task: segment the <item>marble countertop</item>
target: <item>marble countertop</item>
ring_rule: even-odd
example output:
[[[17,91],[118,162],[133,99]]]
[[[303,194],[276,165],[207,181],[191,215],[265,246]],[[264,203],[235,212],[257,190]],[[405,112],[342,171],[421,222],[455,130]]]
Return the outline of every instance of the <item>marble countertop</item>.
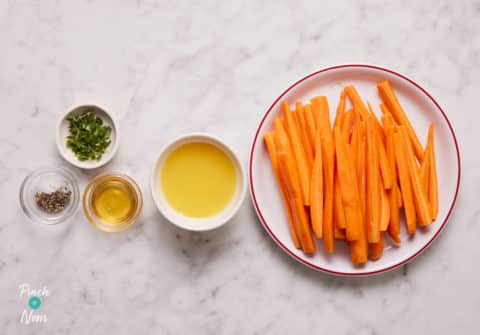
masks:
[[[0,183],[2,219],[0,223],[0,334],[312,334],[473,334],[479,332],[480,274],[476,261],[480,254],[480,186],[480,156],[478,152],[478,137],[480,77],[480,2],[476,1],[301,1],[251,1],[63,0],[0,0]],[[423,85],[442,105],[457,132],[462,157],[463,181],[456,209],[442,236],[422,255],[405,267],[370,278],[339,278],[309,270],[283,253],[260,226],[249,198],[230,224],[210,233],[188,233],[168,225],[155,208],[148,189],[150,171],[159,149],[168,139],[189,131],[206,131],[222,137],[236,149],[246,165],[254,131],[264,112],[282,90],[305,74],[324,67],[346,63],[369,63],[397,70]],[[105,234],[88,224],[80,209],[70,223],[53,227],[34,225],[25,219],[18,204],[19,185],[28,172],[42,166],[65,164],[56,151],[54,134],[57,119],[69,106],[93,102],[106,107],[120,119],[122,132],[119,153],[105,169],[123,171],[137,180],[144,194],[145,202],[139,225],[120,234]],[[45,288],[48,292],[40,311],[48,316],[48,322],[25,324],[19,322],[28,300],[18,289],[23,283],[34,289]],[[95,173],[76,170],[82,188]]]

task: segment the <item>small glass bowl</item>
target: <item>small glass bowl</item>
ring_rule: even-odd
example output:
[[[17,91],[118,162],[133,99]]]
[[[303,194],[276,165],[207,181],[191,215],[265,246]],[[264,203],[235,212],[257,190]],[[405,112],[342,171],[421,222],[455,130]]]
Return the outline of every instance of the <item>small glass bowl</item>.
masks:
[[[143,200],[141,192],[138,186],[132,178],[124,174],[115,172],[109,172],[107,173],[103,173],[93,178],[86,187],[83,194],[82,202],[84,214],[92,225],[101,230],[107,232],[120,232],[129,228],[135,224],[140,214],[143,204]],[[106,181],[112,179],[116,179],[126,183],[130,191],[134,198],[133,200],[137,203],[137,207],[133,214],[124,221],[112,224],[102,219],[96,215],[94,210],[92,207],[92,197],[93,199],[95,189]]]
[[[75,213],[79,203],[79,188],[75,176],[71,171],[64,167],[52,167],[48,168],[42,168],[34,171],[27,176],[21,184],[20,193],[20,204],[26,216],[35,222],[40,222],[44,224],[51,225],[57,224],[67,220]],[[63,187],[72,192],[70,200],[66,206],[62,211],[55,213],[51,213],[44,210],[36,203],[35,196],[37,192],[53,192]]]

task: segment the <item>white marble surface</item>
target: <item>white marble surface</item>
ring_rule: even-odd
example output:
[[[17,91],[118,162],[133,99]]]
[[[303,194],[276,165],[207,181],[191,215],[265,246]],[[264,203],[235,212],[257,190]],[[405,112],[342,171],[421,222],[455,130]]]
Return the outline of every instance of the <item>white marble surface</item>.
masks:
[[[0,208],[4,219],[0,220],[0,334],[323,334],[474,334],[479,332],[480,282],[479,170],[478,137],[480,77],[480,2],[468,1],[257,1],[55,0],[1,0],[0,5]],[[449,116],[458,135],[463,162],[463,182],[456,210],[443,235],[422,255],[407,267],[371,278],[339,278],[314,272],[293,261],[274,245],[260,225],[248,199],[231,224],[205,235],[183,232],[168,225],[156,211],[148,191],[149,172],[159,148],[167,139],[188,131],[207,131],[222,137],[235,146],[246,164],[254,129],[272,100],[297,78],[316,69],[343,63],[368,63],[392,68],[418,81],[436,97]],[[118,155],[107,168],[127,172],[139,182],[146,200],[139,226],[120,234],[104,234],[88,224],[80,210],[71,223],[56,227],[41,227],[31,224],[22,215],[18,202],[19,183],[34,168],[63,163],[54,146],[55,121],[70,105],[93,102],[106,106],[121,119],[122,141]],[[46,286],[50,293],[40,310],[48,315],[48,323],[24,325],[19,321],[27,300],[18,296],[18,286],[24,282],[34,287]],[[94,174],[77,171],[83,185]]]

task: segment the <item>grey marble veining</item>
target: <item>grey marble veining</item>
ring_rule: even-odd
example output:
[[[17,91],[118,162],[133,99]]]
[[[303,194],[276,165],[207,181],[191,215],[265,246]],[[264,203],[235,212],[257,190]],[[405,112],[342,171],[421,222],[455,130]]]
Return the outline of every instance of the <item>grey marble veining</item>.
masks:
[[[476,1],[263,1],[50,0],[0,0],[0,183],[2,219],[0,223],[0,334],[300,334],[307,333],[354,334],[478,334],[477,316],[480,306],[478,257],[480,253],[479,233],[480,160],[477,148],[480,65],[480,2]],[[275,97],[299,77],[322,67],[344,63],[368,63],[388,67],[408,75],[426,87],[445,109],[456,130],[462,154],[463,184],[455,212],[445,231],[427,251],[406,268],[375,277],[351,279],[334,277],[311,271],[287,257],[264,232],[248,199],[232,222],[217,231],[200,234],[176,230],[157,213],[147,188],[151,167],[160,148],[167,139],[189,131],[206,131],[218,135],[234,146],[246,164],[255,127]],[[93,102],[104,105],[121,119],[121,145],[115,160],[102,170],[121,170],[139,181],[146,202],[138,226],[121,234],[106,234],[92,228],[79,210],[72,222],[55,228],[33,225],[23,217],[18,204],[19,184],[29,171],[42,166],[64,164],[55,149],[54,131],[57,118],[71,105]],[[23,283],[50,291],[41,310],[49,316],[47,323],[24,325],[19,322],[27,300],[19,297],[18,286]],[[82,187],[94,173],[76,170]]]

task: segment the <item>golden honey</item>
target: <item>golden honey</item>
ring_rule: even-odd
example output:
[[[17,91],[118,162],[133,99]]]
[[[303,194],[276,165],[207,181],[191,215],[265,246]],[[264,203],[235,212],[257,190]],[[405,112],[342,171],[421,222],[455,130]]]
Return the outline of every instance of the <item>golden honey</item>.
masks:
[[[114,176],[108,176],[95,186],[90,197],[90,206],[96,217],[107,223],[112,225],[121,224],[127,221],[133,217],[137,211],[139,205],[137,197],[133,188],[127,180]]]

